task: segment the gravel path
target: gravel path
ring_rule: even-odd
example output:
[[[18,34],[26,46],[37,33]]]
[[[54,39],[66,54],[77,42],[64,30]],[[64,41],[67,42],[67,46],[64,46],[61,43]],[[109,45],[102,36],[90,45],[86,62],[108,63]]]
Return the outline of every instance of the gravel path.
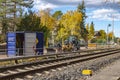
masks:
[[[110,63],[114,62],[119,59],[120,59],[120,54],[115,54],[111,55],[104,57],[88,61],[84,62],[81,62],[73,65],[69,65],[65,67],[63,67],[59,69],[52,70],[44,72],[39,74],[39,76],[35,74],[34,73],[34,78],[31,79],[33,80],[83,80],[87,77],[85,75],[84,77],[81,73],[83,69],[91,69],[93,71],[93,75],[99,72],[100,70],[101,69],[102,69],[108,65],[110,65]],[[32,80],[27,78],[25,78],[23,79],[26,80]]]

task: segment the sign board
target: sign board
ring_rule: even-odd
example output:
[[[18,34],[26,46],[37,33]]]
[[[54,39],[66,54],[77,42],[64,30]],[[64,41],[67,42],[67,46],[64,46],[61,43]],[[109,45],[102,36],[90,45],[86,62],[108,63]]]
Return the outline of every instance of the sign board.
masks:
[[[89,44],[88,43],[88,47],[97,47],[97,44],[91,44],[93,43]]]
[[[90,75],[91,77],[92,73],[92,70],[82,70],[82,75]]]
[[[43,54],[43,48],[44,44],[42,43],[44,43],[43,39],[44,41],[43,33],[36,33],[36,53],[37,51],[38,55]]]
[[[16,56],[16,33],[7,33],[7,49],[8,57]]]

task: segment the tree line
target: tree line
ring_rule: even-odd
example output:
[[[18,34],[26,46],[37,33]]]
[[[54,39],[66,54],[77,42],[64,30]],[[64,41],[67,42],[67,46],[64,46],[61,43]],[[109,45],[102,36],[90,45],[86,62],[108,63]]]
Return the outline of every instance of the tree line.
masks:
[[[1,40],[3,40],[4,42],[6,32],[11,31],[26,31],[43,32],[44,34],[44,41],[46,46],[48,46],[50,41],[51,40],[52,40],[51,42],[55,43],[60,42],[63,44],[65,43],[63,42],[71,36],[75,36],[78,40],[83,38],[86,43],[91,42],[106,42],[106,37],[107,35],[105,31],[103,30],[101,30],[99,31],[100,35],[95,38],[94,34],[95,34],[94,24],[92,21],[90,25],[85,23],[86,17],[87,19],[85,5],[84,0],[83,0],[81,4],[79,4],[76,10],[72,11],[67,11],[66,13],[62,13],[62,11],[57,11],[52,14],[51,13],[51,9],[40,10],[38,13],[36,13],[33,11],[31,9],[33,5],[33,0],[0,0],[0,27],[2,27],[2,35],[0,36]],[[109,41],[111,38],[112,34],[113,33],[109,34]],[[27,10],[27,11],[24,10],[28,9]]]
[[[25,11],[25,8],[28,9],[32,8],[33,4],[33,0],[0,0],[0,26],[2,33],[1,31],[2,35],[0,36],[1,40],[1,41],[5,41],[4,38],[5,40],[5,36],[8,31],[16,31],[17,27],[17,24],[19,24],[21,20],[21,18],[22,18]]]

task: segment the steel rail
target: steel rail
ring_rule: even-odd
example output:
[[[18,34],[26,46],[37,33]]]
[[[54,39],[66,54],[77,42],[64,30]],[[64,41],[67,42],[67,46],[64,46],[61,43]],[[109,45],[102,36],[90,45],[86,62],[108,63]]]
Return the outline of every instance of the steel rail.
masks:
[[[24,59],[36,58],[43,57],[55,56],[58,55],[56,56],[68,54],[77,53],[90,52],[99,51],[104,50],[117,49],[115,48],[103,48],[101,49],[94,49],[90,50],[92,49],[88,50],[84,50],[72,52],[68,52],[60,53],[52,54],[42,55],[28,56],[17,56],[8,58],[0,59],[0,62],[5,61],[17,60]]]
[[[73,57],[67,57],[63,59],[62,58],[60,59],[55,60],[57,61],[54,60],[51,62],[52,61],[48,62],[47,61],[42,63],[47,63],[48,65],[41,67],[35,68],[37,69],[28,70],[24,71],[11,74],[7,74],[3,76],[0,76],[0,80],[7,80],[15,78],[15,76],[19,77],[19,76],[28,74],[38,71],[36,72],[40,71],[39,72],[53,68],[54,68],[67,65],[70,64],[76,63],[79,62],[86,61],[97,58],[105,56],[114,54],[120,52],[120,50],[118,49],[114,50],[106,51],[90,54],[88,55],[90,56],[84,55],[80,55]],[[45,65],[43,64],[37,63],[39,64],[37,65]],[[50,64],[51,63],[53,64]]]
[[[101,54],[103,52],[95,52],[90,54],[86,54],[80,55],[80,54],[72,56],[65,57],[54,59],[45,60],[33,62],[32,63],[20,64],[10,66],[2,67],[0,68],[0,72],[4,71],[4,70],[17,68],[21,66],[23,67],[28,66],[39,64],[42,64],[51,62],[64,60],[67,59],[65,60],[69,59],[81,57],[91,56],[92,55]],[[104,51],[103,53],[107,52],[116,51],[118,49],[113,50],[115,49],[108,51]]]

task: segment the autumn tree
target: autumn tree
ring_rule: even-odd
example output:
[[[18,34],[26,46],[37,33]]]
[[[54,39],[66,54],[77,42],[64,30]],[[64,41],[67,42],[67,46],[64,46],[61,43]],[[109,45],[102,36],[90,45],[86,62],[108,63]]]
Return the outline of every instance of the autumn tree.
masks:
[[[95,23],[91,22],[90,27],[89,36],[90,34],[90,40],[94,38],[94,32],[95,32],[94,28],[94,24]]]
[[[68,12],[66,12],[65,14],[63,14],[63,16],[61,17],[61,19],[60,19],[60,23],[62,25],[62,28],[59,30],[64,32],[60,32],[58,33],[58,36],[61,36],[61,38],[63,39],[63,38],[66,39],[66,38],[69,38],[70,36],[76,36],[78,38],[80,37],[79,31],[80,31],[80,28],[79,26],[81,21],[82,21],[82,14],[79,12],[78,11],[68,11]],[[64,37],[62,37],[64,35]],[[60,37],[58,39],[60,39]],[[62,36],[61,35],[62,35]]]
[[[55,20],[50,13],[50,9],[45,9],[47,10],[41,10],[39,16],[41,17],[41,21],[42,25],[44,25],[50,30],[52,30],[55,26]]]
[[[55,20],[56,26],[55,24],[56,28],[55,26],[56,30],[57,32],[60,28],[61,27],[59,21],[60,23],[60,20],[63,14],[61,11],[56,11],[52,16]]]
[[[89,33],[89,24],[86,25],[86,29]]]
[[[108,34],[108,38],[110,42],[112,40],[114,35],[113,32],[111,32]]]
[[[46,10],[41,10],[39,14],[39,15],[41,19],[41,23],[42,25],[47,27],[49,31],[48,32],[46,35],[46,47],[48,47],[48,42],[52,42],[50,41],[53,40],[54,28],[55,30],[56,24],[55,17],[54,19],[50,13],[51,10],[49,9],[44,9]],[[53,42],[54,42],[55,41],[53,41]]]
[[[85,40],[89,41],[90,39],[90,27],[88,23],[86,26],[87,36],[86,38],[88,38]]]
[[[64,28],[63,26],[59,28],[58,33],[57,31],[56,41],[61,42],[63,43],[61,44],[64,44],[64,40],[68,38],[68,33],[66,31],[65,26]]]
[[[55,19],[55,23],[57,24],[55,25],[55,29],[54,28],[55,36],[54,35],[55,43],[57,43],[58,42],[58,39],[60,36],[59,37],[57,35],[60,32],[64,32],[63,29],[61,29],[63,27],[60,25],[60,20],[63,14],[62,11],[56,11],[52,14],[52,16]],[[62,31],[61,30],[62,30]]]

